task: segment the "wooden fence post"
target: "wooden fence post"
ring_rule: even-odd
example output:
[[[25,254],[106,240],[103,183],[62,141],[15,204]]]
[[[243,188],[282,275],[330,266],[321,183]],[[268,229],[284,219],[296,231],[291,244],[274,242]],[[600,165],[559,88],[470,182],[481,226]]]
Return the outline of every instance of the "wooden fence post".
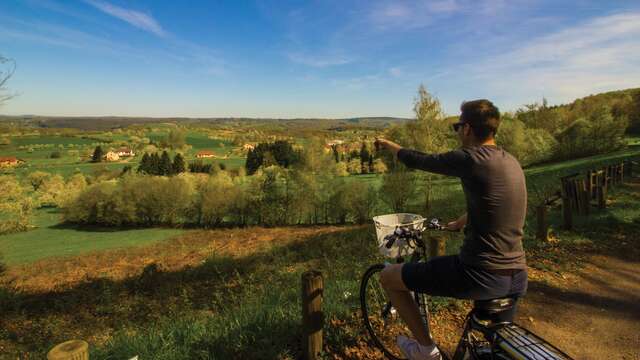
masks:
[[[47,356],[47,360],[89,360],[89,347],[87,342],[82,340],[71,340],[57,345],[48,352]]]
[[[547,208],[546,204],[542,204],[537,207],[537,239],[543,241],[548,241],[548,233],[547,212]]]
[[[563,228],[566,230],[572,230],[572,218],[571,199],[571,195],[569,183],[571,182],[564,180],[566,179],[561,179],[561,194],[562,198],[563,220]]]
[[[446,239],[442,236],[429,236],[429,242],[428,246],[429,252],[429,258],[433,258],[438,256],[442,256],[446,255]]]
[[[624,162],[622,162],[619,166],[618,172],[619,180],[620,184],[624,183]]]
[[[607,187],[601,185],[597,187],[597,192],[598,208],[601,209],[605,209],[606,207],[606,199]]]
[[[437,256],[445,256],[447,253],[447,242],[443,236],[435,235],[431,235],[429,238],[429,260]]]
[[[581,194],[582,198],[584,215],[590,215],[591,199],[590,192],[587,192],[586,185],[584,180],[580,180],[581,190]]]
[[[592,170],[588,170],[586,178],[587,184],[587,190],[589,194],[589,198],[591,199],[595,198],[595,188],[596,184],[595,182],[596,172]]]
[[[323,279],[322,274],[318,271],[313,270],[302,273],[302,294],[303,344],[303,358],[306,360],[313,360],[321,358],[323,343],[322,333],[324,322],[324,315],[322,310],[323,294]]]

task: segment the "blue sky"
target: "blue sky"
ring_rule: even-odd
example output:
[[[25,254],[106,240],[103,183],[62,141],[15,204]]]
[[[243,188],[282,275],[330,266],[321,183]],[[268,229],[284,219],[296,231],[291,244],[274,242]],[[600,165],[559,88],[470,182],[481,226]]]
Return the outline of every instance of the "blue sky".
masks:
[[[3,114],[225,117],[292,117],[412,116],[412,106],[419,84],[424,84],[442,103],[447,114],[457,114],[461,101],[488,97],[503,110],[512,110],[545,97],[553,104],[567,102],[592,93],[640,86],[640,1],[453,0],[415,1],[298,1],[46,0],[1,0],[0,5],[0,55],[14,59],[18,68],[7,86],[19,95],[0,108]]]

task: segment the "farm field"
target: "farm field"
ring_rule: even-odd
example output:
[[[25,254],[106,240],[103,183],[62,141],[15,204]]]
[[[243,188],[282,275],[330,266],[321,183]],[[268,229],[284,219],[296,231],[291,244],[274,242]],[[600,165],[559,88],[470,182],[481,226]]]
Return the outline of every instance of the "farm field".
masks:
[[[5,262],[9,265],[27,263],[50,257],[62,257],[75,256],[86,253],[108,249],[140,246],[163,240],[186,232],[186,230],[154,228],[142,229],[84,228],[76,226],[67,226],[60,224],[60,215],[56,209],[43,208],[36,211],[33,217],[36,228],[30,231],[0,236],[0,251]]]
[[[144,150],[139,150],[134,158],[123,158],[119,161],[94,163],[88,161],[95,147],[99,144],[105,149],[118,148],[120,143],[127,144],[130,140],[130,136],[119,134],[107,137],[114,143],[97,143],[96,138],[84,138],[80,136],[56,136],[52,135],[11,137],[11,145],[0,145],[0,156],[13,156],[26,162],[13,170],[3,169],[2,171],[15,174],[20,178],[24,178],[33,171],[44,171],[61,175],[66,178],[78,172],[88,175],[93,175],[107,171],[116,171],[121,170],[126,166],[130,166],[135,169],[138,165]],[[186,134],[185,141],[191,148],[185,155],[185,160],[192,161],[196,159],[197,152],[201,150],[210,150],[216,155],[216,159],[203,159],[204,163],[216,162],[226,165],[228,169],[237,169],[244,166],[245,158],[233,152],[234,148],[230,142],[217,139],[210,139],[209,135],[191,131]],[[160,141],[167,136],[167,131],[157,131],[146,134],[153,141]],[[51,158],[52,152],[60,152],[60,158]]]

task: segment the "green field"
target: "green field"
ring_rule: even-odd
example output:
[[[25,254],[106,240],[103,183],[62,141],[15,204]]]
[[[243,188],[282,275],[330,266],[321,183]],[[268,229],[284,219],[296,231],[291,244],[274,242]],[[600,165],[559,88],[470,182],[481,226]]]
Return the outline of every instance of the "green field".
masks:
[[[89,139],[72,136],[48,136],[33,136],[11,137],[11,145],[0,145],[0,156],[14,156],[24,161],[24,164],[14,169],[2,169],[2,173],[16,174],[19,178],[23,178],[33,171],[44,171],[60,175],[67,178],[78,171],[88,176],[105,170],[112,171],[117,171],[128,165],[136,169],[141,158],[140,154],[133,158],[115,162],[90,163],[87,156],[93,151],[93,145],[100,142],[95,139]],[[195,132],[188,132],[186,138],[187,144],[192,145],[192,150],[185,155],[188,161],[195,160],[195,154],[201,150],[212,150],[219,158],[228,155],[233,149],[233,144],[217,139],[209,139],[207,134]],[[225,164],[228,169],[236,169],[244,166],[245,157],[230,156],[224,159],[208,159],[204,162],[216,162]],[[161,131],[148,133],[148,137],[154,141],[159,141],[168,133]],[[114,140],[125,142],[130,138],[126,135],[118,134],[110,137]],[[51,154],[56,151],[62,156],[56,159],[51,159]],[[78,156],[70,156],[68,150],[78,151]],[[35,146],[31,150],[22,148],[22,146]],[[114,145],[105,148],[118,147]]]
[[[17,146],[26,146],[40,144],[66,145],[65,146],[72,144],[75,145],[89,145],[98,142],[97,140],[78,137],[64,136],[26,136],[22,137],[12,137],[12,145]]]
[[[49,257],[58,256],[75,256],[83,253],[121,247],[139,246],[162,240],[184,233],[186,230],[176,229],[150,228],[146,229],[129,229],[121,230],[110,228],[103,229],[95,228],[83,228],[75,226],[60,226],[60,215],[56,209],[38,209],[33,216],[35,229],[25,232],[0,236],[0,251],[5,262],[10,265],[30,262]]]

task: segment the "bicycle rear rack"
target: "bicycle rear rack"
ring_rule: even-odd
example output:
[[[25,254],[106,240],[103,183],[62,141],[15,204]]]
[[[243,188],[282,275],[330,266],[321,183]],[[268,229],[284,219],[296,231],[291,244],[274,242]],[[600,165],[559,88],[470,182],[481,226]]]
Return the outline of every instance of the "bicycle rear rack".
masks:
[[[540,337],[514,323],[503,326],[495,331],[495,343],[503,350],[516,359],[537,360],[572,360],[570,357]]]

